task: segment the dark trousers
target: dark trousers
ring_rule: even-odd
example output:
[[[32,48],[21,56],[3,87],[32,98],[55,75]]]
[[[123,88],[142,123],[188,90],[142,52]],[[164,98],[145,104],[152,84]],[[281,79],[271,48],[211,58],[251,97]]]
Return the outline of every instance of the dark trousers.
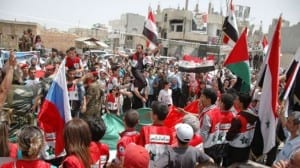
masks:
[[[224,162],[223,166],[227,167],[228,166],[232,165],[234,163],[240,163],[247,162],[249,158],[250,152],[250,147],[242,148],[237,148],[230,146],[228,146],[226,161],[225,159]]]
[[[155,101],[155,96],[153,95],[148,95],[148,99],[146,105],[148,106],[146,107],[151,107],[152,102]]]
[[[147,83],[145,78],[142,72],[142,70],[136,69],[133,68],[132,71],[132,73],[136,80],[138,80],[142,82],[143,86],[143,87],[147,86]]]
[[[178,107],[180,106],[180,102],[181,90],[180,88],[175,88],[177,89],[172,89],[172,94],[173,106],[174,104],[177,108]]]
[[[133,102],[132,107],[134,109],[138,109],[143,107],[143,103],[141,99],[140,99],[136,96],[134,94],[133,98]]]

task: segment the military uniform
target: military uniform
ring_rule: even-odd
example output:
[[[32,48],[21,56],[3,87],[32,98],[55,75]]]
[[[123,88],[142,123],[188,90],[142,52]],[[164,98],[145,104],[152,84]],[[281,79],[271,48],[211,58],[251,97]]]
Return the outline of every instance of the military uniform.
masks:
[[[103,92],[101,89],[100,84],[97,82],[93,82],[88,86],[86,95],[87,101],[87,108],[85,113],[83,114],[88,115],[99,115],[100,110],[101,106],[101,99],[104,93]]]

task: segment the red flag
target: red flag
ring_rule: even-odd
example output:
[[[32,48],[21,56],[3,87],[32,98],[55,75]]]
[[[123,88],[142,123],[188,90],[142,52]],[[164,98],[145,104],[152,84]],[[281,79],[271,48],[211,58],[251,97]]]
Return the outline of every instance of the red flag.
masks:
[[[177,110],[175,106],[171,106],[169,110],[168,116],[166,118],[164,122],[164,125],[170,128],[173,128],[176,124],[181,123],[184,116],[184,114],[183,114]],[[192,102],[185,107],[184,106],[184,110],[189,112],[191,113],[198,114],[199,110],[199,100],[196,100]]]
[[[171,106],[169,109],[169,111],[168,115],[164,121],[164,125],[170,128],[174,128],[174,127],[177,123],[181,123],[183,118],[184,114],[183,115],[180,111],[179,113],[175,106]]]
[[[282,19],[280,15],[280,17],[275,30],[268,54],[266,62],[266,68],[263,83],[259,109],[259,116],[261,124],[261,129],[263,137],[264,145],[263,153],[267,153],[272,149],[275,144],[276,131],[276,127],[278,115],[277,112],[278,97],[279,75],[280,55],[281,33],[281,27]]]

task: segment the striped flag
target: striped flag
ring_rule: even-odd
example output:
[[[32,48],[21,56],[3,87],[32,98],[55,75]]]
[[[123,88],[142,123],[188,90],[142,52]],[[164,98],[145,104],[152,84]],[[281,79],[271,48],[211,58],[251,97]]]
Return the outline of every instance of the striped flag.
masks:
[[[60,66],[55,78],[52,83],[45,99],[41,107],[41,109],[38,115],[38,120],[40,128],[45,132],[45,137],[47,145],[46,146],[43,155],[46,160],[52,159],[59,155],[64,151],[63,132],[64,126],[66,122],[72,119],[70,109],[68,93],[67,85],[66,81],[65,64],[65,60]]]
[[[263,153],[267,153],[275,146],[276,128],[277,123],[278,119],[277,108],[278,103],[279,77],[280,54],[281,34],[281,27],[282,19],[280,15],[271,43],[268,54],[266,58],[266,66],[263,81],[262,91],[259,108],[259,117],[261,124],[261,130],[263,138],[263,142],[264,146]]]
[[[241,90],[239,91],[247,93],[250,91],[251,80],[250,75],[249,59],[247,41],[247,29],[246,27],[230,53],[224,62],[224,66],[225,66],[234,74],[241,79],[242,79],[242,83]]]
[[[143,31],[143,35],[148,39],[147,42],[147,47],[153,49],[159,45],[158,38],[158,33],[155,18],[153,13],[151,9],[149,7],[148,17],[145,23]]]
[[[234,11],[234,7],[232,3],[232,0],[230,0],[229,8],[228,12],[228,16],[226,17],[225,18],[222,28],[224,33],[225,33],[223,40],[224,45],[225,44],[229,44],[230,40],[234,42],[236,42],[238,39],[239,35],[237,23],[236,18]]]
[[[300,111],[300,80],[299,82],[300,74],[300,47],[299,47],[291,64],[286,72],[285,77],[286,75],[286,83],[283,91],[280,96],[281,100],[287,101],[286,103],[287,105],[285,111],[285,115],[288,116],[288,111]]]
[[[179,64],[179,71],[184,72],[204,73],[207,72],[215,70],[215,66],[214,61],[215,63],[214,57],[211,56],[203,58],[195,57],[197,56],[184,55],[182,59],[181,61],[180,59],[178,66]]]

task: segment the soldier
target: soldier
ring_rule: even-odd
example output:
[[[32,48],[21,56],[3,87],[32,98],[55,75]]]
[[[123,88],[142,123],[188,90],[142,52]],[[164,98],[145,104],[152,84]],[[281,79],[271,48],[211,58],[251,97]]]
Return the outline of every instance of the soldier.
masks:
[[[88,84],[86,95],[86,103],[88,108],[86,110],[84,114],[90,116],[90,115],[95,116],[99,116],[100,112],[102,96],[104,95],[103,91],[101,89],[100,85],[97,81],[98,77],[98,73],[99,72],[95,71],[90,74],[89,73],[88,79],[91,83]]]

